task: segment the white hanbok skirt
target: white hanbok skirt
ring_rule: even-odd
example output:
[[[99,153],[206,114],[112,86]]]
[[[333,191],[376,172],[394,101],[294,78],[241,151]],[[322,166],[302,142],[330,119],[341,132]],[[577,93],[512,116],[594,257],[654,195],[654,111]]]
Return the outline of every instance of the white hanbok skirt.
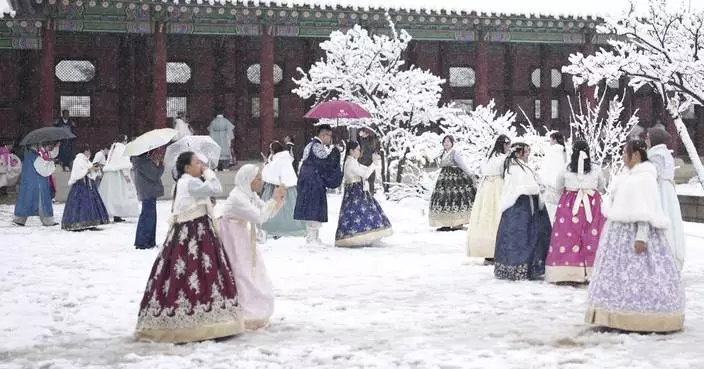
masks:
[[[249,228],[246,222],[233,219],[219,218],[217,222],[221,240],[233,271],[240,306],[244,315],[245,327],[250,330],[256,330],[267,325],[274,310],[274,296],[273,287],[260,253],[256,247],[256,240],[253,246]]]
[[[686,237],[684,232],[682,215],[679,202],[674,185],[668,181],[658,181],[658,184],[661,196],[661,201],[663,209],[670,222],[670,226],[666,229],[665,234],[669,245],[677,262],[679,270],[682,269],[686,254]]]
[[[107,210],[109,215],[113,217],[128,217],[126,218],[138,217],[140,213],[140,204],[137,195],[134,183],[131,178],[129,182],[126,180],[121,171],[106,171],[103,175],[99,188],[99,193]]]

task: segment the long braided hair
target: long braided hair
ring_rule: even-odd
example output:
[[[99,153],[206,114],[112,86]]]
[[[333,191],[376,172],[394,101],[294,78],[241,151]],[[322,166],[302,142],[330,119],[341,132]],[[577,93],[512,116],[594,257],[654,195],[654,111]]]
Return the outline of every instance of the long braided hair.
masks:
[[[506,174],[510,174],[510,165],[515,164],[525,171],[529,169],[526,164],[522,163],[522,160],[518,160],[518,156],[525,154],[530,147],[528,144],[521,142],[516,142],[511,145],[511,150],[508,155],[504,162],[504,165],[502,177],[505,178]]]

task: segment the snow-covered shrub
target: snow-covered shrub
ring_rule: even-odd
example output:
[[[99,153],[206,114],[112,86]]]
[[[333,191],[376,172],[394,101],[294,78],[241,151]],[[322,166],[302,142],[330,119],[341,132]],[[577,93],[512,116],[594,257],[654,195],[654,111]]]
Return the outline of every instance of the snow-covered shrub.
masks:
[[[622,168],[621,151],[628,139],[630,133],[638,123],[637,111],[632,114],[627,121],[622,121],[621,117],[624,109],[622,98],[615,97],[608,102],[608,108],[605,116],[601,114],[603,105],[606,101],[605,92],[595,104],[588,103],[584,106],[580,104],[579,111],[576,111],[570,100],[571,115],[570,122],[571,136],[573,140],[581,139],[587,142],[590,148],[590,155],[593,163],[601,167],[608,172],[607,179],[613,178]]]

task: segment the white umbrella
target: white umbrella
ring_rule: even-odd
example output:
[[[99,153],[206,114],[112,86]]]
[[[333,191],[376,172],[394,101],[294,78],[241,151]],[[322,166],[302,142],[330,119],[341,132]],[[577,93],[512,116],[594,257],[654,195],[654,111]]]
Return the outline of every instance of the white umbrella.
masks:
[[[193,152],[199,155],[200,159],[206,164],[213,168],[217,165],[220,158],[221,148],[210,136],[203,136],[193,135],[191,136],[185,136],[167,147],[164,159],[165,169],[170,170],[175,167],[178,156],[184,152]]]
[[[156,129],[145,133],[126,145],[123,155],[128,156],[137,156],[167,144],[179,133],[175,129],[167,128],[162,128],[160,129]]]

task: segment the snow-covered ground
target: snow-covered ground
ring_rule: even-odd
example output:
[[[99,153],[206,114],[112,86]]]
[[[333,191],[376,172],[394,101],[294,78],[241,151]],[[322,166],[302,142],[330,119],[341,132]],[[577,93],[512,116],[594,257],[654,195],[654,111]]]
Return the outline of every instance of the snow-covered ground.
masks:
[[[607,369],[704,368],[704,249],[704,226],[687,224],[688,256],[684,274],[688,298],[686,331],[671,335],[630,335],[593,332],[583,324],[585,288],[560,287],[538,282],[507,282],[494,280],[491,267],[480,266],[480,260],[465,257],[465,232],[437,233],[428,228],[421,202],[400,204],[383,203],[397,231],[382,247],[359,249],[308,248],[300,238],[281,239],[264,245],[264,256],[277,290],[277,309],[270,328],[222,341],[180,345],[137,343],[132,338],[138,305],[156,250],[138,251],[133,248],[134,223],[108,225],[102,231],[75,233],[37,226],[15,227],[10,224],[12,207],[0,206],[0,247],[3,252],[0,274],[0,368],[92,369],[103,368],[291,368],[298,369],[337,368],[499,368],[594,368]],[[165,218],[169,204],[160,202],[158,238],[163,239],[166,232]],[[324,239],[332,241],[335,224],[328,224],[323,230]],[[340,197],[333,196],[330,208],[336,213]]]

